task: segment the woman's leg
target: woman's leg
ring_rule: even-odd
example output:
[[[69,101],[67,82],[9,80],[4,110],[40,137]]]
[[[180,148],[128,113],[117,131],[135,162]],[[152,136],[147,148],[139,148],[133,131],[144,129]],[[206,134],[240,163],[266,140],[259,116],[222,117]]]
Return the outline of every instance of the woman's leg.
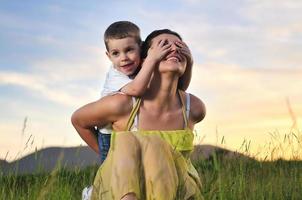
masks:
[[[141,142],[143,164],[146,182],[146,199],[171,200],[175,200],[178,186],[178,178],[177,173],[174,162],[172,152],[173,150],[171,146],[164,141],[158,136],[146,136]]]
[[[140,192],[141,164],[141,160],[140,145],[135,136],[131,133],[121,133],[116,135],[114,145],[112,149],[113,156],[112,165],[111,183],[112,187],[112,194],[114,195],[114,199],[135,199],[136,195],[140,199]]]

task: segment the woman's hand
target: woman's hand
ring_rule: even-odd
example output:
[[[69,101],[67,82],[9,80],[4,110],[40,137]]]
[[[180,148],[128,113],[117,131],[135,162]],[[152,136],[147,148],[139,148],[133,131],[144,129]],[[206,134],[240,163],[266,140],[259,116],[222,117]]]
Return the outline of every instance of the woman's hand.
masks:
[[[185,57],[187,61],[187,64],[186,69],[184,73],[180,78],[179,81],[178,88],[183,90],[186,91],[190,83],[192,74],[193,59],[190,51],[187,45],[182,41],[176,41],[175,43],[178,48],[179,51],[181,55]]]
[[[177,47],[178,47],[181,54],[186,57],[188,64],[188,65],[192,65],[193,63],[193,59],[189,48],[186,44],[185,42],[181,41],[176,41],[175,43]]]

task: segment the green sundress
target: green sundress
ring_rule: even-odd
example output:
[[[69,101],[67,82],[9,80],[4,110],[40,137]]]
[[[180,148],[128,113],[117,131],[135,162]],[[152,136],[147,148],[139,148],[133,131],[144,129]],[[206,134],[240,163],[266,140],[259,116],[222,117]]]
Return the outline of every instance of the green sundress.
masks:
[[[157,130],[147,131],[131,131],[135,118],[140,106],[141,98],[135,102],[129,118],[126,131],[112,132],[111,145],[107,158],[99,169],[94,180],[92,195],[92,200],[119,200],[127,194],[134,193],[139,200],[173,200],[177,199],[181,200],[194,199],[198,200],[203,199],[201,193],[201,182],[197,172],[191,162],[189,157],[190,153],[193,149],[193,140],[194,136],[192,130],[188,128],[188,123],[184,101],[179,93],[182,105],[185,127],[183,130],[177,130],[161,131]],[[187,106],[190,100],[189,94],[186,94],[187,98]]]

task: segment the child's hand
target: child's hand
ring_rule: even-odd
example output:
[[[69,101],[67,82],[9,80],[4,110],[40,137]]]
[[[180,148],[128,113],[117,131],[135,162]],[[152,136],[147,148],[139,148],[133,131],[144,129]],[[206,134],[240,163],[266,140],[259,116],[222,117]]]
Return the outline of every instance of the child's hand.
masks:
[[[148,59],[152,59],[156,62],[158,62],[162,60],[168,53],[171,49],[172,44],[169,44],[167,40],[159,40],[158,43],[151,46],[148,51],[148,55],[147,57]]]
[[[182,41],[176,41],[175,43],[177,47],[178,47],[181,54],[186,57],[188,63],[192,64],[193,63],[193,59],[190,51],[187,45]]]

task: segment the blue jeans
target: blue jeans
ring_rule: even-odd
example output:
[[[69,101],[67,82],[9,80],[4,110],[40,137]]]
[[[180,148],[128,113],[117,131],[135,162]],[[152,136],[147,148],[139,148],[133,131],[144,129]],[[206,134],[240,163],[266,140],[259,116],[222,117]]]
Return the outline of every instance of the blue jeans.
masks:
[[[100,154],[101,164],[103,163],[107,156],[110,146],[111,134],[105,134],[98,131],[98,136],[97,134],[98,142],[99,150]]]

